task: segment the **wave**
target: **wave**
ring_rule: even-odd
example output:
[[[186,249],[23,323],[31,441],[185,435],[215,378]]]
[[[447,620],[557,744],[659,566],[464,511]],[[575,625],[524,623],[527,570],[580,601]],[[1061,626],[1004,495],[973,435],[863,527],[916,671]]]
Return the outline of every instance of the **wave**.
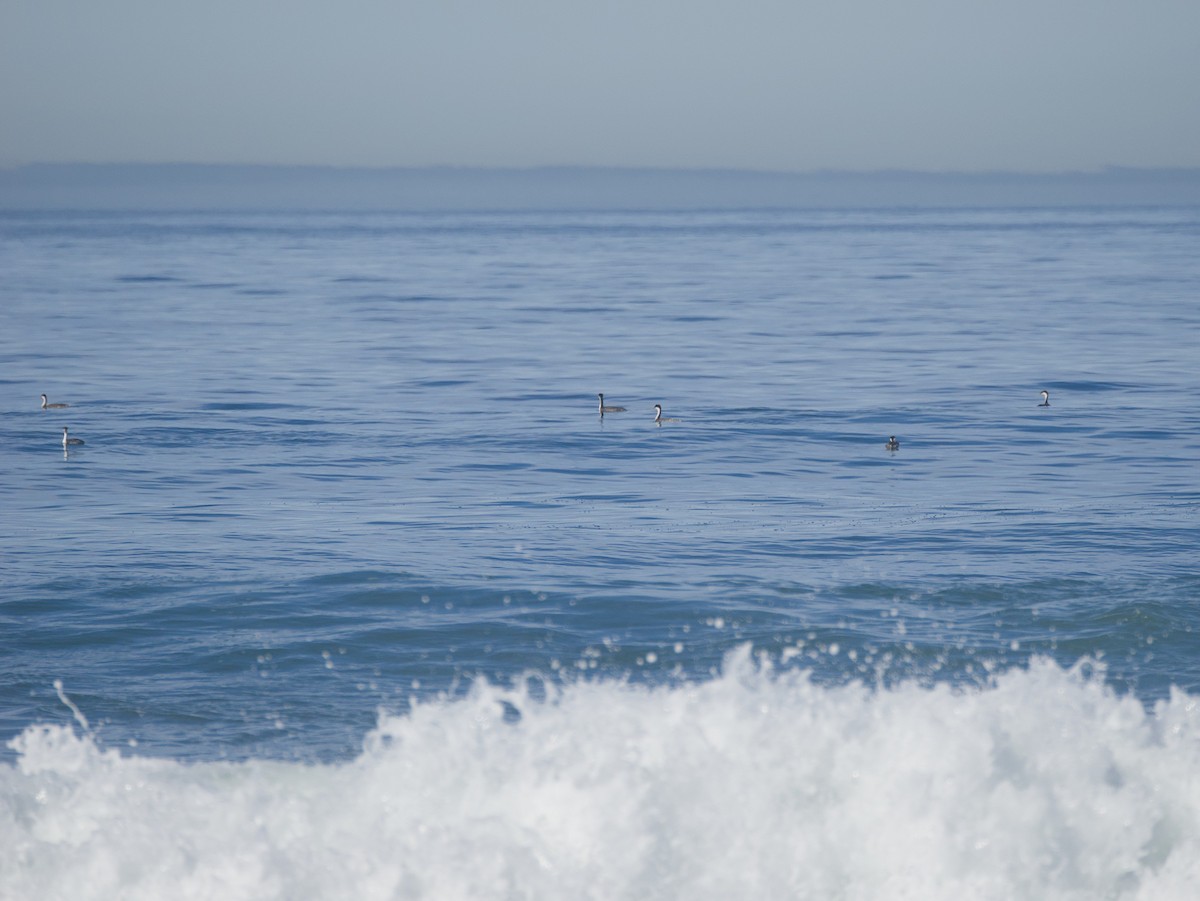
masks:
[[[32,725],[10,743],[17,762],[0,766],[0,893],[4,898],[432,898],[726,899],[740,897],[836,899],[1191,898],[1200,875],[1200,715],[1196,698],[1177,689],[1151,709],[1105,685],[1102,667],[1088,661],[1067,669],[1045,659],[1001,673],[987,687],[819,685],[805,671],[775,667],[745,646],[730,654],[715,679],[667,687],[600,680],[553,685],[531,675],[509,689],[479,680],[465,697],[418,701],[404,715],[382,713],[355,760],[334,765],[256,761],[189,764],[122,753],[96,742],[79,712],[80,731],[57,725]]]

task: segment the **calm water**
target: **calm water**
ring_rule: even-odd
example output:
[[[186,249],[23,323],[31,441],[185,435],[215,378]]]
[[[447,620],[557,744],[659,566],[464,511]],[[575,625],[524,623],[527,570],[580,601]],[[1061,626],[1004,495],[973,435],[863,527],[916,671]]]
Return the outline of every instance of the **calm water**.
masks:
[[[1200,210],[1030,210],[456,215],[62,214],[0,215],[0,740],[0,844],[0,897],[686,898],[1190,898],[1200,867]],[[627,412],[597,415],[597,391]],[[62,426],[87,443],[63,453]],[[40,410],[39,393],[70,408]],[[677,421],[654,425],[654,403]]]

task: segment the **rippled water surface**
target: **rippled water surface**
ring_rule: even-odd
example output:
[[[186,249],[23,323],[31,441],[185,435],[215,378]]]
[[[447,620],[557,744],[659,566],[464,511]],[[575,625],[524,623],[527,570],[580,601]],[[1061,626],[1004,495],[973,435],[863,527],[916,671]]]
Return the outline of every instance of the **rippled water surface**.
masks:
[[[1198,324],[1200,223],[1181,211],[980,211],[962,212],[472,215],[42,215],[3,219],[4,507],[7,732],[66,713],[49,686],[61,677],[109,731],[176,755],[350,751],[377,706],[473,672],[505,674],[556,667],[701,673],[742,640],[765,649],[839,647],[818,669],[893,666],[963,670],[974,656],[1005,667],[1034,652],[1105,655],[1120,676],[1157,695],[1170,682],[1197,688]],[[87,442],[64,459],[61,426]],[[628,412],[598,416],[596,392]],[[40,410],[40,391],[69,409]],[[654,402],[678,422],[653,424]]]

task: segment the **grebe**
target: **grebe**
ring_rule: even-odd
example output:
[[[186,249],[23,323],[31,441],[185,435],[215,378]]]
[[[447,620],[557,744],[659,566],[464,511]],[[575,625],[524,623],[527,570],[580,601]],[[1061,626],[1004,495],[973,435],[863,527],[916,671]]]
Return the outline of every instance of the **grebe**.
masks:
[[[885,444],[885,448],[890,451],[898,451],[900,444],[894,435],[889,437],[889,441]]]
[[[85,442],[81,439],[69,437],[68,432],[68,428],[64,426],[63,431],[62,445],[63,443],[64,450],[69,446],[83,445]]]
[[[606,413],[617,412],[625,412],[626,408],[621,406],[605,405],[604,402],[604,394],[598,394],[599,402],[599,413],[602,415]]]
[[[675,418],[662,416],[662,408],[661,404],[654,404],[655,414],[655,422],[660,424],[664,422],[679,422],[680,420]]]
[[[1047,407],[1050,405],[1049,400],[1049,391],[1045,390],[1040,391],[1043,401],[1039,406]]]
[[[60,409],[69,407],[69,404],[65,403],[49,403],[47,396],[44,392],[41,396],[41,409]]]

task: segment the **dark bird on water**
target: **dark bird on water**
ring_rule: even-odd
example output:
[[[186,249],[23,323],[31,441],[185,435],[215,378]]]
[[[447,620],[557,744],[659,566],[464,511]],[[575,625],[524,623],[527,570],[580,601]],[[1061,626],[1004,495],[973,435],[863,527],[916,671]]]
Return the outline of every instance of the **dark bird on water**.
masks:
[[[621,406],[605,405],[604,400],[604,394],[598,394],[599,402],[599,413],[602,415],[606,413],[625,412],[626,408]]]

